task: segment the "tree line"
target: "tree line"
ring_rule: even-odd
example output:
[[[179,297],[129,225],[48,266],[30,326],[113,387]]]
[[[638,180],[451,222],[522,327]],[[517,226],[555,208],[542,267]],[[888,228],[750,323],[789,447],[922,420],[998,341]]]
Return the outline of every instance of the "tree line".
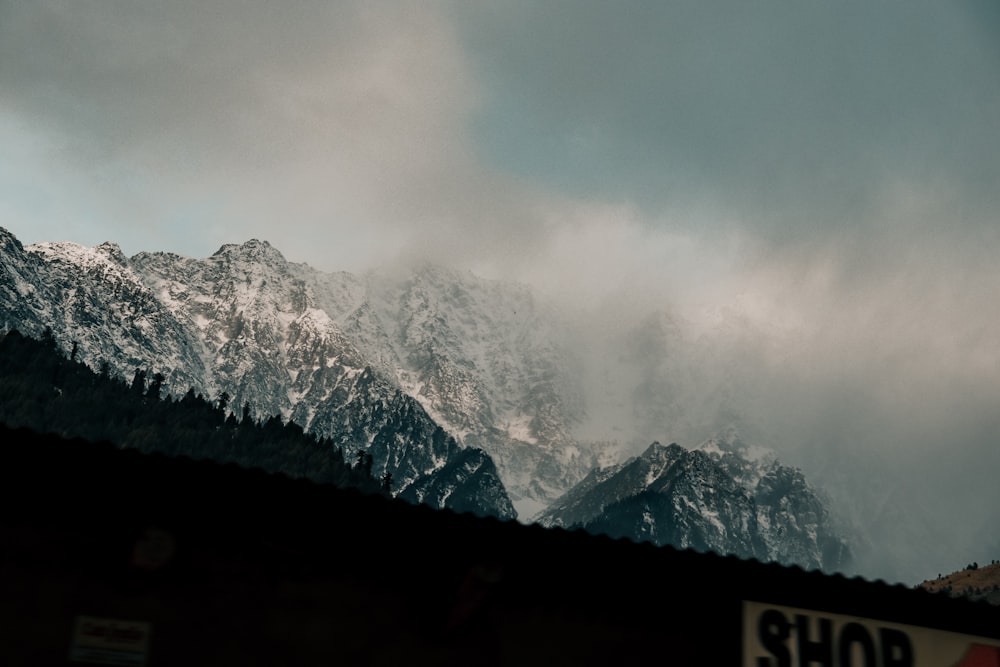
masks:
[[[344,451],[328,439],[314,437],[293,421],[284,422],[279,414],[259,421],[252,419],[250,404],[244,405],[239,418],[229,407],[230,396],[224,392],[212,400],[192,389],[179,399],[163,392],[163,374],[139,368],[129,383],[113,376],[106,362],[96,372],[76,359],[77,344],[67,358],[48,331],[37,340],[11,330],[0,339],[0,424],[94,441],[109,441],[121,447],[228,463],[371,492],[386,493],[388,481],[372,479],[370,465],[358,455],[358,464],[352,467],[345,459]]]

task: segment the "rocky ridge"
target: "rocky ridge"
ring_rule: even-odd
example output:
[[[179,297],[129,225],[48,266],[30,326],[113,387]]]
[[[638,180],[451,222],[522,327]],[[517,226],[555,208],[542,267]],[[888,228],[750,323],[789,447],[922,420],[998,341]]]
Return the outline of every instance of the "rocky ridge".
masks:
[[[847,543],[840,538],[824,505],[799,470],[781,465],[773,454],[746,445],[731,432],[690,451],[674,443],[666,446],[654,442],[641,455],[614,466],[596,469],[537,518],[541,525],[580,529],[616,537],[784,563],[812,569],[841,570],[851,561]]]

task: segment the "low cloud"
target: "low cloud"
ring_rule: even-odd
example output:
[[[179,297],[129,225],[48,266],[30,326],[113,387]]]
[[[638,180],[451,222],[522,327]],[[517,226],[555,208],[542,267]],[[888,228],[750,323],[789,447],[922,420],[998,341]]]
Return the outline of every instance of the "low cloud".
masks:
[[[48,180],[39,190],[51,198],[73,198],[73,204],[31,210],[13,175],[4,184],[13,226],[33,241],[65,236],[75,216],[89,221],[78,241],[120,240],[129,252],[162,248],[203,257],[222,243],[256,236],[271,239],[293,257],[328,269],[359,269],[411,246],[445,247],[453,253],[493,245],[523,222],[510,190],[514,185],[475,162],[463,128],[480,95],[441,4],[299,3],[225,2],[176,2],[153,6],[124,3],[6,3],[0,7],[0,80],[5,144],[24,155],[17,168],[29,178]]]

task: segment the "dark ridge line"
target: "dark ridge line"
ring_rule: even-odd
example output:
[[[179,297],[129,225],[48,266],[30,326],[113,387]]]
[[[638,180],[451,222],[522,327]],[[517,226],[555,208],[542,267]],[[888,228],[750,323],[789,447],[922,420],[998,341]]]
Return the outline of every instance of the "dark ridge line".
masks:
[[[158,504],[154,509],[187,516],[188,498],[184,498],[185,491],[204,491],[210,487],[230,485],[230,491],[242,498],[256,491],[280,491],[284,496],[262,520],[270,529],[279,518],[279,510],[294,500],[319,501],[334,514],[348,516],[356,508],[415,534],[428,527],[444,533],[454,526],[456,534],[474,530],[479,546],[500,546],[498,556],[509,559],[518,553],[505,542],[559,547],[562,551],[584,555],[595,552],[635,563],[635,568],[657,575],[657,563],[693,569],[699,576],[706,573],[730,587],[740,585],[743,578],[820,590],[820,598],[836,599],[855,594],[882,596],[887,602],[912,603],[919,607],[929,604],[994,612],[995,607],[984,601],[943,595],[916,587],[836,573],[720,553],[658,545],[560,527],[548,527],[445,509],[437,509],[350,488],[342,488],[287,474],[184,455],[174,456],[158,452],[145,452],[104,441],[93,441],[0,426],[5,441],[42,440],[49,451],[18,455],[17,459],[40,458],[64,474],[67,466],[74,466],[74,472],[82,472],[88,466],[114,465],[116,469],[127,468],[132,477],[154,477],[154,485],[170,481],[171,477],[185,477],[186,487],[179,490],[180,500],[176,506]],[[279,535],[271,542],[282,548],[296,550],[316,559],[338,547],[329,537]],[[767,586],[742,583],[744,592],[760,594]],[[205,521],[212,508],[203,508],[191,518]],[[316,504],[308,502],[298,508],[305,513],[316,513]],[[780,598],[803,601],[804,595],[782,593]],[[258,492],[254,507],[267,503]],[[11,475],[9,461],[0,477]],[[13,475],[24,482],[26,475]],[[4,494],[12,489],[5,484]],[[246,523],[245,516],[236,523]]]

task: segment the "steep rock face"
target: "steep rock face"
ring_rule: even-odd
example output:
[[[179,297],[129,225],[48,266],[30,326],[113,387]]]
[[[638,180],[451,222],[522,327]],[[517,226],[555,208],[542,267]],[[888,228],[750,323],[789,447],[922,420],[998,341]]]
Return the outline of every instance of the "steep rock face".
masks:
[[[503,508],[512,515],[515,511],[506,491],[498,479],[495,466],[491,458],[480,449],[460,449],[455,456],[450,458],[447,464],[434,475],[427,475],[417,480],[403,492],[399,494],[401,498],[439,508],[447,508],[456,511],[483,514],[481,508],[468,503],[467,498],[484,499],[478,504],[483,505],[487,500],[496,507]]]
[[[112,371],[128,379],[137,366],[164,374],[167,390],[179,395],[191,387],[213,398],[226,391],[235,410],[247,403],[256,419],[279,414],[322,436],[330,436],[350,454],[361,448],[371,454],[374,474],[392,473],[397,493],[449,466],[460,450],[415,400],[401,392],[392,378],[382,377],[341,329],[316,303],[312,286],[293,274],[294,268],[271,245],[261,241],[226,246],[202,261],[165,253],[142,253],[128,260],[112,243],[89,249],[70,243],[38,244],[26,248],[4,230],[0,238],[0,287],[6,298],[1,315],[5,329],[17,328],[36,336],[47,326],[65,348],[75,342],[79,359],[94,367],[107,362]],[[514,518],[508,497],[491,492],[480,498],[452,490],[445,506],[461,506],[503,518]],[[496,475],[495,468],[484,469],[483,475]]]
[[[665,447],[655,442],[640,456],[613,467],[596,470],[537,518],[541,524],[551,526],[580,527],[592,532],[685,548],[724,553],[830,571],[843,568],[850,558],[845,542],[834,532],[828,512],[799,470],[780,465],[775,458],[747,447],[737,439],[714,439],[691,451],[674,444]]]
[[[352,449],[364,449],[373,458],[372,473],[380,478],[387,473],[391,473],[394,489],[404,490],[417,480],[442,470],[458,453],[459,449],[454,439],[430,419],[418,403],[376,376],[370,368],[366,368],[344,386],[336,389],[315,406],[313,418],[309,422],[311,429],[329,436],[350,454]],[[512,514],[504,512],[504,518],[513,518]],[[295,410],[305,410],[303,402]]]
[[[468,446],[481,448],[490,454],[521,515],[529,517],[579,480],[597,461],[595,452],[574,440],[570,431],[585,409],[578,388],[577,360],[555,341],[566,339],[557,315],[537,302],[524,286],[484,280],[467,273],[426,265],[400,275],[370,274],[360,279],[345,273],[326,274],[296,264],[297,276],[313,286],[318,304],[387,376],[393,377],[400,388],[420,402],[434,420]]]
[[[0,283],[13,284],[18,287],[4,314],[5,328],[17,328],[35,336],[48,327],[65,346],[69,340],[78,344],[81,358],[96,368],[106,362],[127,378],[137,366],[147,366],[151,359],[157,359],[157,370],[183,381],[195,382],[205,375],[205,369],[197,340],[169,308],[162,304],[131,269],[129,262],[115,244],[106,243],[91,249],[70,243],[43,243],[25,248],[18,243],[6,243],[3,248],[2,266],[4,270]]]
[[[467,447],[482,448],[494,459],[498,473],[523,515],[531,515],[576,482],[595,464],[594,455],[570,436],[571,425],[583,410],[572,372],[576,361],[555,343],[560,337],[553,315],[541,307],[526,288],[427,265],[401,275],[326,273],[287,261],[265,241],[251,241],[239,246],[225,246],[208,260],[192,260],[162,253],[137,255],[130,262],[162,300],[203,332],[213,392],[236,385],[235,403],[249,402],[265,413],[280,411],[313,429],[325,432],[311,420],[320,407],[331,409],[330,396],[342,396],[357,370],[370,366],[378,376],[417,401],[432,419]],[[327,354],[332,345],[338,355]]]
[[[417,480],[435,476],[458,452],[456,445],[413,399],[371,367],[366,356],[316,302],[313,289],[273,247],[262,241],[250,241],[240,246],[228,245],[206,260],[196,261],[169,255],[139,255],[132,261],[161,297],[200,331],[207,351],[213,358],[211,383],[218,387],[233,387],[235,404],[249,403],[265,414],[279,413],[314,432],[330,438],[349,455],[362,448],[372,457],[372,472],[377,478],[391,473],[395,491],[402,493]],[[482,506],[479,499],[454,493],[453,500],[508,519],[515,516],[507,505],[490,499]]]
[[[241,246],[227,245],[206,260],[195,260],[164,253],[142,253],[132,258],[132,266],[159,299],[198,335],[209,372],[202,385],[211,392],[229,391],[235,404],[250,403],[258,417],[279,413],[288,418],[293,404],[306,387],[297,382],[304,371],[309,379],[319,370],[321,384],[335,385],[345,373],[365,367],[362,359],[326,315],[313,309],[307,286],[289,274],[288,265],[279,252],[265,242],[253,240]]]
[[[0,227],[0,326],[7,330],[18,324],[33,331],[41,332],[45,326],[43,322],[49,314],[43,311],[47,299],[36,293],[43,286],[37,271],[39,260],[27,254],[21,242],[6,230]]]

